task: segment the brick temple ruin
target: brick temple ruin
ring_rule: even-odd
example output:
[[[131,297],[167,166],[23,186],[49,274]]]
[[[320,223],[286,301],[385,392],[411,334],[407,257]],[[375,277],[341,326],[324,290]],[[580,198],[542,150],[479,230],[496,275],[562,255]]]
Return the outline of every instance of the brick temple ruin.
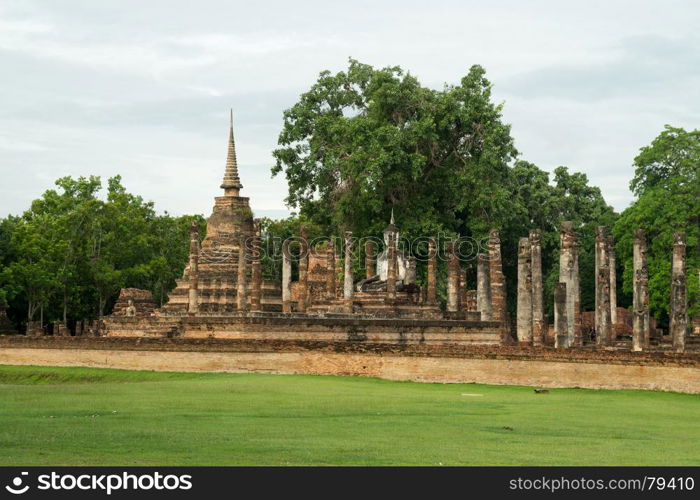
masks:
[[[688,334],[688,326],[684,236],[677,233],[673,249],[670,342],[663,339],[650,316],[645,232],[638,230],[634,236],[634,278],[632,311],[617,307],[614,242],[604,226],[597,228],[595,247],[595,311],[582,313],[577,238],[572,222],[561,222],[559,276],[554,295],[554,325],[546,325],[544,293],[540,230],[534,229],[518,243],[517,316],[511,326],[506,306],[506,285],[502,267],[499,230],[491,229],[486,250],[476,256],[476,288],[469,289],[456,242],[446,243],[447,274],[444,309],[439,302],[437,286],[438,246],[435,238],[427,238],[426,275],[425,285],[419,285],[416,278],[416,258],[399,247],[400,232],[392,214],[383,234],[383,240],[359,242],[350,231],[318,244],[310,244],[306,228],[295,238],[284,241],[280,252],[281,281],[263,278],[261,221],[254,219],[247,196],[243,198],[231,119],[222,196],[215,197],[213,210],[208,220],[205,237],[201,241],[196,223],[191,228],[189,257],[185,270],[163,307],[155,308],[149,293],[133,289],[123,289],[112,315],[104,319],[103,334],[109,337],[208,339],[232,339],[242,341],[283,341],[358,342],[370,344],[478,345],[489,346],[509,345],[571,349],[643,351],[663,349],[678,352],[700,347],[700,336]],[[364,253],[364,277],[356,281],[353,271],[359,254]]]
[[[263,279],[260,221],[253,218],[248,198],[241,196],[242,185],[239,174],[231,120],[225,170],[222,185],[223,195],[215,198],[214,208],[207,222],[206,234],[201,242],[196,224],[192,224],[189,257],[182,277],[162,308],[146,307],[143,291],[123,290],[112,315],[104,318],[104,333],[110,337],[160,337],[271,340],[361,341],[371,343],[499,345],[507,338],[504,280],[500,260],[500,242],[497,230],[490,234],[488,254],[480,256],[480,288],[468,291],[454,244],[448,244],[448,279],[446,311],[441,308],[436,287],[437,251],[435,238],[428,239],[427,284],[423,288],[416,283],[416,259],[398,248],[400,232],[392,216],[383,234],[384,249],[375,255],[381,242],[367,241],[364,245],[365,277],[357,282],[353,277],[354,260],[359,244],[350,232],[310,248],[305,227],[294,244],[288,239],[282,245],[281,281]],[[292,281],[293,260],[297,269],[297,281]]]

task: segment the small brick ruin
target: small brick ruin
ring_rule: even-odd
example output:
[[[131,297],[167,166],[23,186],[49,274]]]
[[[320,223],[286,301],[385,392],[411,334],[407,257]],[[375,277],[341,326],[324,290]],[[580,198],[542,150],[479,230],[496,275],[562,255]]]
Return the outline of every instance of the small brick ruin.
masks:
[[[113,309],[112,315],[117,316],[135,316],[140,317],[151,316],[155,312],[156,304],[150,291],[134,288],[122,288]]]

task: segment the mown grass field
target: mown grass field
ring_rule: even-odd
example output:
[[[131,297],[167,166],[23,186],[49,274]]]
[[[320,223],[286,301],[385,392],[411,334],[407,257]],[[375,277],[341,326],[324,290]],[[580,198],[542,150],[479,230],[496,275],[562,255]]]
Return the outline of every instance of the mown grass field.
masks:
[[[626,465],[700,465],[700,396],[660,392],[553,389],[547,394],[537,394],[529,387],[412,383],[348,377],[165,373],[100,369],[0,366],[0,465]]]

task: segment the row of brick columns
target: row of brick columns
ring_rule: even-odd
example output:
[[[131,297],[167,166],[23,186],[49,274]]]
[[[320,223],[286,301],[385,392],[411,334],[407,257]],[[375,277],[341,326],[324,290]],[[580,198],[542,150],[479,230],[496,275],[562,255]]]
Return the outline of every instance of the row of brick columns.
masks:
[[[571,222],[562,222],[560,234],[560,282],[556,286],[554,299],[555,325],[555,346],[560,347],[582,346],[580,300],[580,286],[578,264],[578,247]],[[600,347],[610,346],[617,340],[614,326],[616,322],[616,279],[614,243],[604,226],[596,228],[595,259],[595,320],[596,344]],[[641,228],[634,231],[633,256],[633,316],[632,351],[642,351],[650,346],[650,324],[646,234]],[[670,306],[670,332],[675,352],[684,352],[688,324],[687,303],[685,234],[675,232],[672,261],[672,276]]]
[[[457,312],[466,307],[468,300],[472,300],[477,311],[481,311],[483,321],[501,321],[505,336],[507,318],[505,294],[505,281],[502,271],[500,241],[497,230],[491,230],[489,238],[489,254],[480,254],[478,259],[476,295],[461,294],[460,290],[466,289],[466,276],[460,266],[456,242],[447,242],[448,267],[447,308],[448,312]],[[354,239],[350,231],[344,233],[343,305],[346,312],[352,312],[354,293],[352,250]],[[297,312],[305,312],[308,305],[308,253],[306,228],[301,229],[300,254],[307,257],[299,259],[299,302]],[[437,303],[437,246],[434,238],[428,238],[428,251],[426,303],[433,305]],[[387,251],[387,277],[386,300],[393,303],[396,299],[397,251],[395,236],[390,233]],[[291,255],[289,241],[284,241],[282,251],[283,256],[282,273],[282,302],[283,312],[291,312]],[[328,279],[326,292],[329,299],[335,299],[336,277],[339,271],[337,253],[331,240],[327,252]],[[375,243],[369,240],[365,244],[365,278],[373,277],[376,272],[374,260]],[[407,271],[409,281],[411,276],[415,276],[416,262],[411,258]]]

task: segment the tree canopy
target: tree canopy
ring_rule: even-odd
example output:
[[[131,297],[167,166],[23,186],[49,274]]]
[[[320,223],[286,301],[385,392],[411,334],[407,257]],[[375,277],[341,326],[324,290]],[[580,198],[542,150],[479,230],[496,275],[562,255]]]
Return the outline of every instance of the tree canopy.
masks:
[[[668,319],[671,273],[671,259],[673,244],[673,233],[682,232],[686,234],[686,244],[689,310],[690,315],[700,314],[698,272],[700,265],[700,130],[687,131],[681,128],[667,126],[649,145],[642,148],[634,161],[635,175],[629,186],[637,196],[635,202],[622,213],[615,227],[615,234],[624,253],[624,290],[631,294],[632,286],[632,250],[634,229],[641,228],[646,231],[648,244],[649,296],[651,314],[665,325]]]
[[[376,69],[351,59],[348,70],[334,74],[323,72],[310,90],[302,95],[297,103],[285,112],[283,128],[279,136],[280,147],[274,151],[274,175],[284,172],[288,182],[288,204],[326,228],[342,228],[360,232],[378,233],[383,228],[393,207],[398,218],[405,214],[402,228],[407,235],[419,236],[447,228],[455,230],[464,225],[468,215],[471,226],[478,226],[483,233],[506,213],[508,165],[516,154],[509,127],[501,122],[501,106],[491,103],[491,85],[480,66],[473,66],[459,84],[438,90],[423,87],[415,77],[398,67]]]
[[[26,321],[37,319],[37,312],[46,320],[73,320],[100,316],[106,313],[122,287],[137,287],[152,290],[157,303],[162,303],[183,269],[187,259],[189,227],[193,219],[203,223],[201,216],[173,217],[167,214],[156,215],[153,204],[127,192],[118,176],[108,179],[106,199],[98,198],[102,185],[99,177],[80,178],[62,177],[55,182],[58,189],[47,190],[21,217],[9,217],[0,221],[0,301],[9,302],[14,313],[22,312]]]

